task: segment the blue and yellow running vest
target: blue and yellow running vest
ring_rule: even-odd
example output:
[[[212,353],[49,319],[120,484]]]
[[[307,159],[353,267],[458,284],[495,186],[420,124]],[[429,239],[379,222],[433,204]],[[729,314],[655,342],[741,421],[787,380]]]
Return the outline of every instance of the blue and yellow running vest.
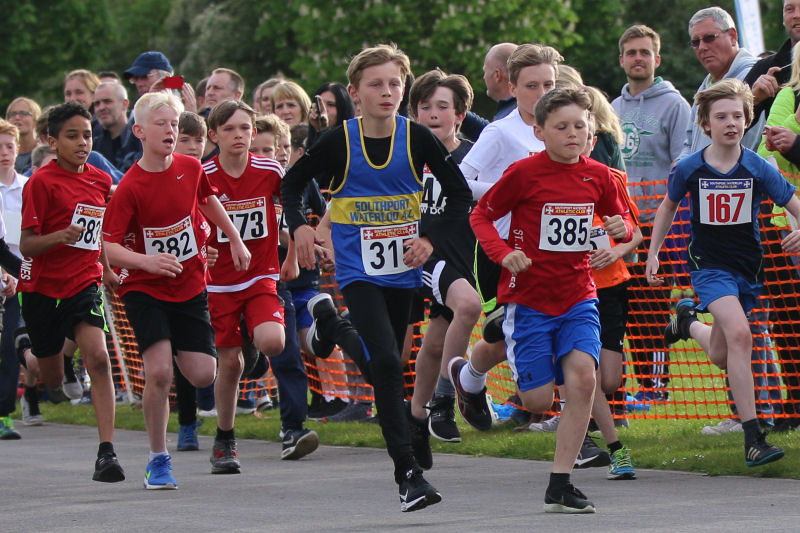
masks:
[[[380,167],[372,163],[366,153],[360,119],[347,120],[344,124],[347,148],[347,163],[341,185],[331,192],[331,227],[336,263],[336,280],[341,288],[354,281],[365,281],[381,286],[399,288],[421,287],[421,269],[411,269],[403,263],[403,240],[419,237],[420,205],[423,186],[414,168],[410,152],[410,135],[408,118],[396,116],[387,162]]]

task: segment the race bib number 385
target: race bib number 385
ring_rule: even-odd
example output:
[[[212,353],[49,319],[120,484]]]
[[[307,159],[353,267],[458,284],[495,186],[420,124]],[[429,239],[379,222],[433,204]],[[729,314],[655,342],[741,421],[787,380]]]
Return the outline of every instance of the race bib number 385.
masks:
[[[79,237],[76,243],[72,244],[73,247],[89,250],[99,250],[100,246],[99,242],[102,226],[102,221],[105,210],[105,207],[98,207],[78,203],[75,208],[71,223],[76,225],[83,226],[84,230]]]
[[[266,200],[263,196],[259,198],[235,201],[223,202],[228,216],[238,230],[242,240],[248,240],[259,239],[267,236]],[[219,242],[229,242],[230,240],[219,227],[217,235]]]
[[[714,225],[739,224],[752,222],[752,192],[753,186],[752,179],[699,179],[699,193],[700,223]]]
[[[198,249],[194,232],[190,216],[188,216],[177,223],[167,227],[159,228],[144,228],[144,241],[145,251],[147,255],[156,255],[162,253],[169,253],[177,257],[180,262],[186,261],[198,254]]]
[[[560,252],[578,252],[591,250],[590,233],[594,212],[594,204],[546,203],[542,209],[539,249]]]
[[[362,259],[365,271],[369,275],[384,275],[401,273],[411,269],[403,262],[404,249],[402,244],[405,240],[418,237],[419,230],[417,222],[387,226],[366,227],[361,228],[361,247]]]

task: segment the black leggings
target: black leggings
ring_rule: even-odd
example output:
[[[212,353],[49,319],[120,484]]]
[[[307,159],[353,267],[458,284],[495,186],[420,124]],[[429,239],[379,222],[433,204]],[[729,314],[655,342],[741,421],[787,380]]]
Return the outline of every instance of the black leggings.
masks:
[[[389,454],[395,464],[395,479],[399,482],[406,471],[413,467],[415,463],[412,452],[404,399],[404,386],[400,355],[408,323],[412,301],[415,293],[414,289],[399,289],[382,287],[366,282],[354,282],[340,290],[349,309],[352,326],[348,328],[341,320],[338,325],[335,340],[360,367],[366,380],[373,386],[376,406],[379,414],[379,421]],[[359,334],[356,338],[352,325]]]

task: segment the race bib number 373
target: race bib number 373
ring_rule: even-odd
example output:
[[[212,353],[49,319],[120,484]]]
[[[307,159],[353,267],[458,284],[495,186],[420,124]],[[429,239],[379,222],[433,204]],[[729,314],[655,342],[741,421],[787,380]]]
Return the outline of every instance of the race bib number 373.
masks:
[[[594,212],[594,204],[546,203],[542,209],[539,249],[560,252],[578,252],[591,250],[590,233]]]
[[[89,250],[100,250],[100,245],[99,241],[102,227],[102,221],[105,210],[105,207],[98,207],[78,203],[75,208],[71,223],[77,225],[85,227],[76,243],[72,244],[73,247]]]
[[[701,224],[718,225],[752,223],[752,194],[753,186],[752,179],[747,179],[699,179],[699,196],[700,220]]]
[[[387,226],[361,227],[361,247],[362,259],[365,271],[369,275],[386,275],[404,272],[411,269],[403,261],[404,250],[402,245],[405,240],[418,237],[419,232],[417,222]]]
[[[194,232],[190,216],[188,216],[177,223],[170,226],[161,228],[143,228],[145,251],[147,255],[156,255],[162,253],[168,253],[177,257],[180,262],[186,261],[198,254],[198,249]]]

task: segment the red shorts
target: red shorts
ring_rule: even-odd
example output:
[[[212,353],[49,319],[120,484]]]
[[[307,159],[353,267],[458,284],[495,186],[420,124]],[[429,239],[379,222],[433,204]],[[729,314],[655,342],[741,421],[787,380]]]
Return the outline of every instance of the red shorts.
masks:
[[[257,325],[267,322],[276,322],[284,326],[284,312],[283,305],[277,294],[275,279],[263,278],[244,290],[226,293],[208,292],[208,300],[212,323],[216,336],[216,346],[221,347],[234,347],[242,345],[240,318],[244,317],[252,340],[253,330]]]

